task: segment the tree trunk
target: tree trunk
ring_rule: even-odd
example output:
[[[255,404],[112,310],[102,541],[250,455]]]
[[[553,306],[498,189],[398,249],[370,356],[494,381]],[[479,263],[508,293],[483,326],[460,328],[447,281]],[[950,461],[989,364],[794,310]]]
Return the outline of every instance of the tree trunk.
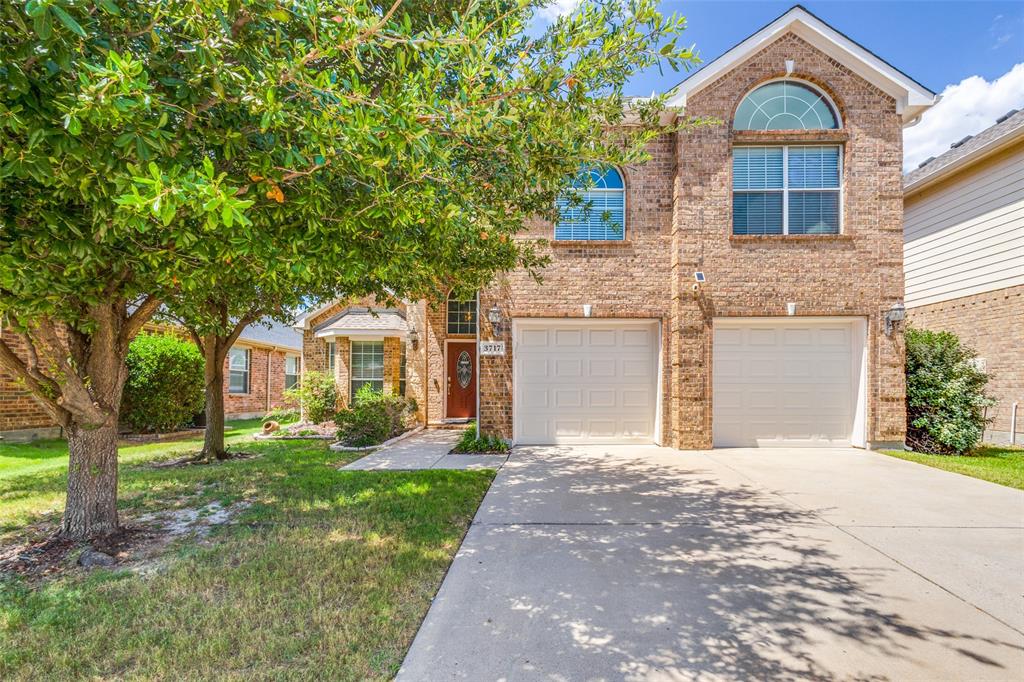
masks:
[[[67,486],[67,501],[60,534],[73,539],[85,539],[114,532],[118,528],[117,501],[117,422],[116,417],[97,427],[89,428],[75,423],[68,429],[68,440],[70,453]]]
[[[209,459],[228,459],[225,443],[225,410],[223,390],[226,351],[218,339],[208,338],[204,340],[205,370],[205,393],[206,403],[205,407],[206,427],[204,440],[203,455]]]

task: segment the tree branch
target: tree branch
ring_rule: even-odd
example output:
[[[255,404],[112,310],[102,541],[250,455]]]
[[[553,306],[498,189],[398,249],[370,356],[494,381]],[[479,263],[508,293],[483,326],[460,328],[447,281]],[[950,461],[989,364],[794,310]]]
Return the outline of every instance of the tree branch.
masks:
[[[125,349],[131,341],[148,321],[152,318],[163,302],[154,296],[149,296],[140,304],[136,308],[130,315],[122,327],[119,341]]]

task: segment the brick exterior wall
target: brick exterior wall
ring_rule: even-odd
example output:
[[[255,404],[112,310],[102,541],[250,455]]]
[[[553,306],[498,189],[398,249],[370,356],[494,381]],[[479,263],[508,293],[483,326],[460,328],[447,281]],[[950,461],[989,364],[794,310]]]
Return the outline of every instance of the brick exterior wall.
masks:
[[[786,34],[698,93],[688,97],[687,115],[716,117],[723,123],[678,136],[673,239],[673,332],[671,340],[670,442],[680,447],[701,448],[711,446],[712,428],[711,362],[713,318],[728,316],[784,316],[787,301],[797,303],[798,316],[864,316],[868,323],[868,442],[901,442],[905,435],[903,344],[899,333],[887,338],[882,331],[881,314],[903,296],[902,245],[902,127],[894,100],[793,34]],[[734,144],[821,142],[843,143],[843,235],[831,236],[804,236],[731,237],[731,149]],[[794,77],[809,81],[829,94],[838,107],[843,122],[842,131],[805,134],[732,131],[732,115],[745,94],[764,81],[784,76],[786,59],[795,60]],[[696,297],[689,288],[695,270],[703,270],[709,282]]]
[[[902,247],[902,125],[893,99],[791,33],[785,35],[687,100],[687,116],[717,118],[721,123],[656,141],[650,146],[651,161],[625,170],[627,218],[625,242],[551,244],[552,261],[538,284],[521,272],[508,273],[481,294],[481,310],[497,304],[506,317],[582,317],[582,304],[592,304],[594,318],[648,318],[662,321],[663,443],[682,448],[709,448],[712,443],[712,346],[714,318],[726,316],[786,316],[786,302],[796,302],[799,316],[856,316],[868,320],[868,442],[902,442],[905,432],[902,335],[884,336],[880,315],[903,296]],[[843,234],[838,236],[732,237],[731,151],[734,144],[833,142],[844,146]],[[795,134],[734,132],[730,120],[744,95],[764,81],[785,75],[785,60],[795,60],[794,76],[816,84],[834,98],[843,120],[843,130]],[[503,332],[508,355],[481,359],[481,428],[507,437],[512,437],[512,378],[511,329]],[[696,296],[692,290],[692,272],[702,269],[709,281]],[[539,225],[528,236],[550,238],[551,226]],[[483,323],[482,337],[491,338],[489,325]]]
[[[48,436],[59,430],[48,414],[15,377],[0,369],[0,433],[16,431],[41,431],[41,435]],[[3,339],[21,359],[27,357],[27,350],[19,338],[5,329],[0,329]]]
[[[988,387],[988,393],[998,404],[987,412],[993,422],[986,428],[985,439],[990,442],[1003,443],[1010,441],[1011,406],[1014,401],[1019,403],[1016,430],[1016,443],[1024,444],[1024,286],[1018,286],[908,309],[908,321],[915,327],[937,331],[948,331],[957,335],[964,344],[976,350],[985,363],[985,369],[992,377]]]
[[[288,405],[284,396],[285,360],[287,355],[299,356],[298,352],[285,352],[240,342],[235,345],[251,349],[250,390],[248,394],[233,394],[228,391],[228,365],[225,361],[225,414],[228,419],[262,416],[272,409]],[[44,410],[28,391],[24,389],[14,377],[0,370],[0,435],[5,433],[12,438],[33,437],[55,437],[59,435],[59,429]],[[26,352],[19,337],[3,330],[3,338],[20,356]],[[166,325],[147,325],[145,331],[152,333],[178,333],[185,339],[185,335]],[[268,363],[270,375],[269,400],[267,387]]]
[[[316,337],[317,327],[346,308],[353,306],[376,306],[375,301],[371,297],[353,300],[339,301],[308,320],[307,328],[303,330],[302,372],[327,372],[329,367],[328,340]],[[425,391],[427,344],[421,342],[415,350],[407,345],[406,395],[416,400],[419,421],[425,421],[427,398]],[[335,379],[338,395],[338,410],[349,404],[350,387],[351,337],[335,337]],[[384,382],[383,387],[386,392],[397,391],[399,387],[402,338],[387,336],[384,340]],[[405,313],[407,321],[418,330],[424,329],[424,302],[418,302],[411,305],[402,305],[398,308]]]
[[[250,371],[249,392],[242,394],[228,392],[229,360],[225,360],[224,374],[225,380],[224,396],[225,400],[225,414],[227,418],[244,418],[261,417],[274,409],[291,405],[284,396],[285,368],[285,359],[287,355],[298,355],[298,353],[288,353],[264,347],[257,347],[239,341],[234,347],[248,349],[250,353]],[[268,370],[270,378],[268,398]]]

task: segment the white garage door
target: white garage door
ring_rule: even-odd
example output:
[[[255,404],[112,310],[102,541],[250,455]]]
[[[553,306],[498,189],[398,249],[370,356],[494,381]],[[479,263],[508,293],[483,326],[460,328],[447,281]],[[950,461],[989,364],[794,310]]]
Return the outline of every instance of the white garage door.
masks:
[[[659,323],[646,321],[542,320],[515,320],[514,325],[514,421],[515,441],[523,444],[652,442],[656,436],[658,373]]]
[[[714,320],[713,377],[713,419],[715,447],[783,446],[837,446],[862,445],[863,422],[862,418],[861,377],[863,362],[864,321],[858,319],[779,320],[775,319],[719,319]]]

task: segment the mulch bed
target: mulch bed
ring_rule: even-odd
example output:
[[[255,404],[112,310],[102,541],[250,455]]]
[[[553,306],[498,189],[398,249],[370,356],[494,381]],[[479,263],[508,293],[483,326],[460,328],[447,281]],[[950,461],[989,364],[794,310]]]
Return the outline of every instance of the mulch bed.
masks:
[[[125,526],[116,532],[87,542],[72,540],[53,534],[39,539],[0,547],[0,574],[13,574],[32,582],[53,578],[78,568],[77,564],[69,556],[78,550],[88,548],[109,555],[118,561],[126,560],[135,548],[151,541],[157,534],[151,529],[138,526]]]

